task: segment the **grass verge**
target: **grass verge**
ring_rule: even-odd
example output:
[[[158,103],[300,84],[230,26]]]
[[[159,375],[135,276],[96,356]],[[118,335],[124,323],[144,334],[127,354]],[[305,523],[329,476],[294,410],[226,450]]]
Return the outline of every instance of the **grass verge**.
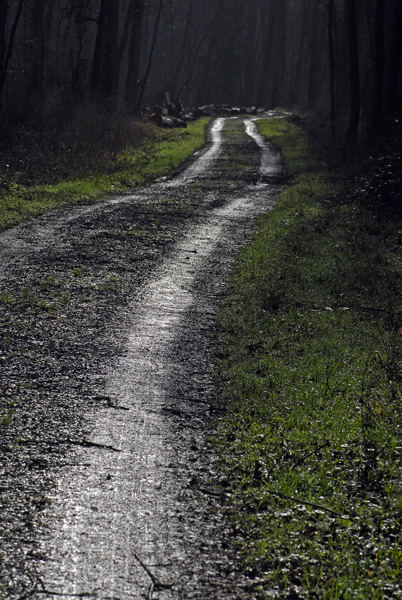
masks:
[[[229,487],[228,500],[237,525],[243,558],[256,582],[256,598],[380,599],[401,597],[400,581],[402,556],[400,530],[401,519],[400,470],[401,443],[400,390],[398,383],[398,330],[400,315],[398,240],[399,222],[365,208],[347,189],[342,177],[330,172],[314,153],[300,129],[284,119],[259,122],[259,131],[271,139],[282,151],[293,179],[272,212],[263,219],[253,242],[242,252],[220,318],[218,374],[220,393],[226,407],[217,438]]]
[[[26,219],[63,206],[91,201],[104,196],[127,191],[168,174],[178,167],[205,143],[205,134],[209,119],[204,118],[188,124],[187,129],[162,130],[150,125],[147,137],[138,147],[130,148],[114,157],[110,157],[107,162],[103,160],[100,172],[93,171],[84,176],[73,177],[69,176],[60,178],[57,182],[26,185],[14,182],[9,183],[6,190],[0,194],[0,231],[10,227]]]

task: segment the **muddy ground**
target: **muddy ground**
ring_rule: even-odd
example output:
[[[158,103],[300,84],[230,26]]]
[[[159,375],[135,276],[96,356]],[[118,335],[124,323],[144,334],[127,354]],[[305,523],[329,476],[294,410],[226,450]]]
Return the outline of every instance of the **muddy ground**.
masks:
[[[175,178],[104,202],[58,211],[0,234],[0,402],[0,494],[0,599],[76,598],[130,600],[139,598],[240,600],[253,598],[253,577],[242,573],[231,542],[235,534],[224,506],[225,488],[209,438],[220,409],[212,385],[215,317],[236,255],[253,233],[256,217],[270,210],[279,191],[283,172],[278,155],[257,136],[253,122],[237,118],[215,120],[208,149]]]

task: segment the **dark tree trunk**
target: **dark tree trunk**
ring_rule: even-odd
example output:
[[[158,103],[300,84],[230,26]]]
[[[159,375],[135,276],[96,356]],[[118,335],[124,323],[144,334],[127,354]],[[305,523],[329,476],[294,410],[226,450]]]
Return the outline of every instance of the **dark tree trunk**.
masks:
[[[385,0],[377,0],[375,15],[375,70],[374,87],[371,126],[375,129],[377,128],[381,114],[384,81],[385,61],[385,42],[384,31],[385,9]]]
[[[281,104],[285,102],[284,93],[284,79],[286,71],[286,58],[287,32],[286,28],[287,24],[287,20],[288,0],[277,0],[278,5],[277,10],[277,16],[278,20],[276,25],[277,29],[277,59],[275,62],[275,70],[273,92],[271,99],[271,105]]]
[[[118,45],[119,13],[119,0],[102,0],[100,10],[98,22],[98,26],[93,63],[92,78],[91,85],[92,97],[107,102],[109,108],[114,108],[118,92],[120,64],[118,57],[119,52]]]
[[[131,0],[131,7],[132,11],[131,18],[131,26],[129,46],[129,59],[126,88],[126,104],[130,113],[135,113],[137,110],[137,105],[139,86],[139,76],[141,56],[142,39],[143,21],[145,9],[145,0]]]
[[[262,71],[260,75],[260,84],[258,98],[258,103],[264,105],[268,102],[268,98],[272,96],[274,92],[273,89],[273,64],[276,59],[275,50],[275,37],[277,13],[277,5],[275,0],[271,0],[268,4],[264,6],[264,27],[263,48]]]
[[[41,92],[42,91],[44,67],[44,23],[45,11],[44,0],[35,0],[35,4],[32,11],[33,37],[34,40],[32,62],[33,67],[32,72],[32,78],[31,82],[33,90]]]
[[[208,34],[213,26],[220,18],[223,0],[219,0],[216,4],[214,14],[213,14],[203,35],[199,38],[197,43],[192,51],[192,55],[191,60],[188,61],[188,75],[181,83],[177,91],[179,99],[181,95],[186,87],[192,86],[196,75],[196,66],[200,53],[202,47],[208,38]],[[214,39],[210,37],[210,41]],[[210,63],[210,59],[206,62]]]
[[[353,140],[357,137],[358,133],[360,117],[360,82],[358,32],[357,23],[357,19],[356,0],[345,0],[345,7],[347,26],[347,30],[349,54],[349,67],[350,89],[350,109],[348,131],[348,137]]]
[[[0,0],[0,108],[1,106],[1,101],[5,78],[5,69],[6,47],[6,27],[8,7],[8,3],[4,1]]]
[[[92,69],[91,88],[92,95],[94,98],[99,95],[101,83],[101,75],[103,59],[103,40],[104,36],[105,22],[106,0],[102,0],[101,2],[98,20],[97,32],[95,46]]]
[[[188,56],[189,50],[188,46],[189,40],[191,37],[190,29],[193,13],[193,0],[189,0],[189,3],[184,25],[184,30],[182,40],[181,48],[179,53],[178,62],[173,79],[171,91],[174,97],[177,95],[179,79],[187,56]],[[192,40],[190,39],[190,45]]]
[[[206,56],[206,60],[203,71],[200,78],[198,82],[198,87],[197,92],[194,96],[196,104],[200,105],[201,104],[210,103],[211,72],[211,67],[213,56],[213,41],[212,36],[209,41],[209,45],[208,50]]]
[[[304,106],[305,100],[305,95],[303,92],[305,88],[303,84],[303,74],[305,63],[306,49],[306,45],[309,38],[308,33],[308,28],[310,8],[310,4],[307,0],[303,0],[302,17],[300,29],[300,33],[298,43],[298,49],[296,63],[295,67],[294,84],[291,91],[291,105]]]
[[[257,51],[255,35],[257,28],[258,18],[257,11],[258,9],[256,0],[248,0],[247,5],[246,30],[246,34],[244,58],[244,66],[243,64],[244,74],[243,78],[244,86],[244,90],[241,91],[244,98],[243,103],[252,104],[256,101],[256,81],[257,71],[256,67],[257,57]]]
[[[334,35],[333,29],[334,25],[334,0],[329,0],[328,9],[328,39],[329,61],[329,72],[330,94],[330,119],[332,132],[335,133],[336,104],[335,81],[336,74],[335,73],[335,58]]]
[[[318,3],[313,1],[310,5],[310,10],[312,11],[311,18],[310,47],[308,82],[309,82],[308,89],[308,107],[312,109],[316,108],[317,102],[317,82],[318,77],[317,68],[318,64],[319,20],[319,8]]]
[[[55,4],[56,0],[48,0],[46,3],[46,8],[44,16],[44,31],[49,35],[50,30],[51,30],[53,18],[53,13],[55,6]]]
[[[396,109],[397,99],[397,94],[399,74],[401,66],[402,50],[402,37],[401,33],[402,29],[402,4],[401,0],[395,0],[394,2],[392,15],[393,17],[393,22],[392,37],[390,47],[387,74],[387,78],[384,93],[384,103],[387,111],[391,112]]]
[[[139,86],[136,112],[139,113],[142,104],[143,98],[148,81],[152,66],[153,58],[161,19],[163,6],[163,0],[159,0],[158,10],[154,26],[153,34],[146,69],[144,75],[141,79]]]
[[[9,62],[10,61],[14,45],[14,40],[17,29],[20,19],[24,2],[24,0],[20,0],[18,5],[16,14],[11,29],[8,45],[6,44],[4,55],[4,59],[0,73],[0,98],[1,100],[6,79]],[[3,0],[1,1],[6,4]]]

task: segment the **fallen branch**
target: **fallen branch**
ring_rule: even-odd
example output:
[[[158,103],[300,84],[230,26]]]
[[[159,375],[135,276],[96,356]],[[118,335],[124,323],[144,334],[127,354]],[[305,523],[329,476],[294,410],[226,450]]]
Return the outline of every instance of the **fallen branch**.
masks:
[[[269,494],[278,497],[282,499],[289,500],[296,503],[305,505],[310,506],[319,510],[322,510],[329,513],[341,518],[346,518],[352,520],[356,520],[350,516],[342,514],[338,512],[323,506],[297,498],[292,497],[281,493],[270,490],[265,489],[264,491]]]
[[[177,416],[182,417],[188,419],[192,419],[197,416],[187,412],[183,411],[182,410],[170,407],[164,407],[161,412],[164,413],[170,414],[174,416]]]
[[[27,572],[23,571],[28,577],[31,583],[31,589],[25,592],[20,596],[19,596],[18,600],[26,600],[34,594],[37,590],[38,581],[34,578],[34,577],[29,571]]]
[[[217,492],[196,486],[196,490],[200,491],[200,492],[213,497],[221,498],[225,497],[226,493],[224,492]]]
[[[47,594],[51,596],[60,597],[66,597],[83,598],[87,598],[91,597],[92,594],[88,593],[85,592],[76,594],[72,593],[66,593],[56,592],[45,589],[41,590],[36,590],[34,591],[38,594]]]
[[[299,459],[295,464],[293,468],[297,468],[299,466],[306,460],[311,456],[315,454],[321,450],[329,446],[330,445],[328,441],[325,442],[325,443],[320,446],[319,446]]]
[[[75,445],[86,448],[94,448],[110,450],[116,452],[121,452],[121,450],[114,447],[106,444],[102,444],[85,440],[81,441],[77,440],[65,440],[65,443],[72,444],[70,445]]]
[[[130,411],[130,408],[124,406],[112,404],[109,404],[107,408],[114,409],[112,410]]]
[[[131,550],[135,558],[151,579],[151,583],[148,589],[148,600],[152,600],[153,592],[156,590],[167,589],[171,588],[174,584],[164,584],[158,581],[155,576],[149,568],[134,550]]]
[[[45,441],[45,442],[33,440],[19,440],[19,444],[24,445],[38,445],[43,444],[47,446],[59,446],[63,444],[75,445],[86,448],[90,447],[109,450],[116,452],[121,452],[121,450],[109,445],[92,442],[88,440],[83,440],[61,439],[63,440],[51,441]],[[1,447],[0,445],[0,449],[4,449]]]

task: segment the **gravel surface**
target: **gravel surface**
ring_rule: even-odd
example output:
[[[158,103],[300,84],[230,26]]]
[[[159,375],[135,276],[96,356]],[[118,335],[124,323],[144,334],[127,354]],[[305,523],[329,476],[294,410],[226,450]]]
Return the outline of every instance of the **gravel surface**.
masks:
[[[270,210],[280,189],[283,170],[275,150],[259,136],[252,120],[217,119],[212,126],[210,147],[175,178],[105,202],[59,211],[0,234],[0,456],[0,598],[55,598],[187,600],[196,599],[244,600],[252,598],[253,579],[242,574],[229,540],[234,533],[224,507],[225,482],[221,480],[209,436],[218,410],[211,379],[215,317],[235,256],[253,233],[256,217]]]

